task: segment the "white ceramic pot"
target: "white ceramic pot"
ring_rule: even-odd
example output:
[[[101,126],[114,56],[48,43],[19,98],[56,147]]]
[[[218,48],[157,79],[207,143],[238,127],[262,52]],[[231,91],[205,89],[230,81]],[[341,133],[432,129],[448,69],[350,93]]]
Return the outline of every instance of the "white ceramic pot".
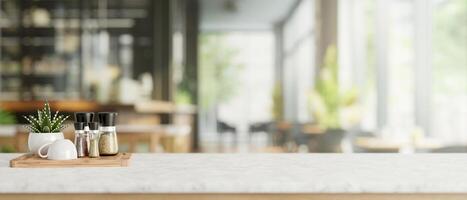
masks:
[[[64,136],[62,132],[58,132],[60,133],[29,133],[28,142],[28,146],[30,153],[35,154],[37,154],[38,149],[42,146],[53,142],[56,140],[60,139],[64,139]],[[47,152],[47,148],[44,148],[44,153],[46,153]]]

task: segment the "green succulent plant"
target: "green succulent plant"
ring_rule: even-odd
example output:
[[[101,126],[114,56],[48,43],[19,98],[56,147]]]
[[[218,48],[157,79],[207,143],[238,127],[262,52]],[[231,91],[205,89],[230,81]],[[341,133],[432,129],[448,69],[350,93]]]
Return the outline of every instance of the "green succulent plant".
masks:
[[[30,124],[25,127],[34,133],[56,133],[61,131],[66,127],[63,123],[69,116],[62,115],[58,115],[59,111],[56,111],[52,118],[50,107],[48,102],[46,102],[43,109],[37,111],[37,116],[30,115],[28,116],[23,116]]]

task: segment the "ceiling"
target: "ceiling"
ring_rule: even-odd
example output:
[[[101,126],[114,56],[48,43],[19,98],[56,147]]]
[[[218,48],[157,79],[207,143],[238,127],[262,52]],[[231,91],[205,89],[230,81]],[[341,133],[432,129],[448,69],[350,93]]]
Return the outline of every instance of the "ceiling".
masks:
[[[285,18],[294,5],[297,0],[201,0],[201,31],[239,31],[270,30],[276,22],[278,22]]]

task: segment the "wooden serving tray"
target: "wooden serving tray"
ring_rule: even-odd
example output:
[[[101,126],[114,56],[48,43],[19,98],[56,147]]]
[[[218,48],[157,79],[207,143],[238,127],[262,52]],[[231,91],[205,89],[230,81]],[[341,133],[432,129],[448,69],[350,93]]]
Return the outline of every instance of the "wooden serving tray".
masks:
[[[41,158],[36,155],[28,154],[23,155],[11,160],[10,161],[10,167],[13,168],[59,168],[82,167],[127,167],[132,153],[119,153],[114,156],[102,156],[98,158],[92,158],[86,157],[73,160],[49,160]]]

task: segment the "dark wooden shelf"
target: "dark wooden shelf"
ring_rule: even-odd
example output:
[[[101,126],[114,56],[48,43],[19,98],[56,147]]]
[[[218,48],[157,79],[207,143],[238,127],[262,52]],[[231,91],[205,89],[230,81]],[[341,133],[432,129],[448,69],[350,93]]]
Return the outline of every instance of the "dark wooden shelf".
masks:
[[[97,102],[93,101],[81,100],[64,100],[62,101],[49,101],[52,110],[58,110],[61,112],[80,112],[87,111],[91,112],[108,111],[126,111],[137,112],[149,114],[191,114],[195,113],[195,106],[188,106],[187,108],[176,106],[174,103],[165,101],[152,101],[135,104],[127,104],[115,103],[101,104]],[[39,109],[42,109],[44,105],[44,101],[0,101],[0,108],[7,111],[14,112],[34,112]],[[140,109],[146,110],[144,112]]]
[[[77,100],[75,101],[72,100],[68,101],[49,101],[50,105],[53,110],[59,110],[63,112],[70,112],[87,111],[91,111],[98,110],[99,104],[95,102],[89,101],[83,101]],[[5,110],[13,112],[32,112],[39,109],[43,108],[44,104],[44,101],[0,101],[0,107]]]

